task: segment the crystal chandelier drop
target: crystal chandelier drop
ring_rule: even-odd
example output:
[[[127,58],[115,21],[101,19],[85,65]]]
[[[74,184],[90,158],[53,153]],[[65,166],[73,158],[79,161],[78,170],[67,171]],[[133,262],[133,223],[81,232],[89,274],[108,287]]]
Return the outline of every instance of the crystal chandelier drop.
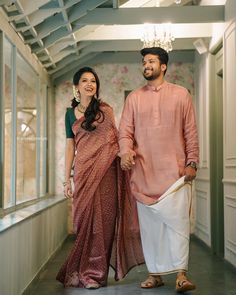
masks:
[[[143,47],[141,48],[160,47],[164,49],[168,52],[172,50],[173,48],[172,43],[175,39],[173,35],[172,36],[171,24],[169,23],[165,23],[163,24],[145,24],[144,27],[143,34],[141,38],[142,43],[143,41]]]

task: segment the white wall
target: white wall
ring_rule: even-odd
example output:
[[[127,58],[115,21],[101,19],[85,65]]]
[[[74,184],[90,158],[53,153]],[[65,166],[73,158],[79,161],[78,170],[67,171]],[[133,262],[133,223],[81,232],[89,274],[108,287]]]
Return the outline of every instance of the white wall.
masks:
[[[214,51],[221,41],[223,41],[223,55],[224,59],[223,76],[224,89],[223,102],[223,109],[224,157],[224,176],[223,180],[224,188],[224,203],[225,259],[236,267],[236,233],[235,229],[236,219],[236,139],[235,135],[236,123],[236,118],[235,114],[236,106],[236,66],[236,0],[227,0],[225,8],[225,23],[213,25],[213,35],[210,44],[210,50]],[[211,56],[206,54],[200,57],[197,53],[196,58],[196,95],[197,111],[199,124],[200,154],[200,167],[196,183],[196,219],[195,234],[208,245],[211,246],[210,205],[209,143],[208,141],[209,135],[209,93],[214,91],[211,81]]]
[[[226,27],[226,23],[216,23],[212,24],[212,37],[209,46],[209,50],[212,52],[214,52],[218,45],[223,42],[223,35]]]
[[[235,20],[236,16],[236,1],[234,0],[227,0],[225,7],[225,19],[227,23],[228,21],[228,23],[234,20]]]
[[[236,139],[235,135],[236,123],[236,118],[235,114],[236,106],[236,66],[236,21],[233,21],[227,28],[224,35],[224,90],[224,139],[224,177],[223,181],[224,185],[224,204],[225,226],[225,258],[231,263],[236,266],[236,232],[235,228],[236,220]],[[236,9],[236,3],[234,8]]]
[[[43,267],[48,260],[66,238],[67,234],[67,202],[63,201],[29,218],[1,233],[0,234],[0,264],[1,268],[0,279],[0,295],[20,295],[31,282]]]
[[[225,5],[225,4],[227,0],[202,0],[200,3],[200,5],[207,5],[205,6],[210,5]]]
[[[200,152],[200,160],[197,179],[196,180],[196,201],[195,224],[195,235],[209,246],[211,246],[211,237],[210,214],[210,174],[209,167],[210,163],[209,154],[209,73],[210,61],[208,53],[200,55],[196,52],[195,61],[195,91],[196,95],[195,96],[199,138]]]

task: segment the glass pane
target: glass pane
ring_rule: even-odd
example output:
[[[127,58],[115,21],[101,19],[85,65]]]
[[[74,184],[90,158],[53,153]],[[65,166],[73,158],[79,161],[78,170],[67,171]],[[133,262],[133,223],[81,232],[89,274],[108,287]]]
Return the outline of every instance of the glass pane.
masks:
[[[4,57],[5,83],[4,98],[5,110],[5,127],[4,150],[4,207],[7,208],[13,205],[13,201],[11,197],[11,157],[12,145],[11,141],[12,135],[12,78],[11,80],[12,72],[12,57],[13,51],[12,44],[6,39],[4,39]]]
[[[36,186],[36,153],[37,109],[36,105],[37,91],[37,75],[25,60],[17,53],[17,63],[16,67],[17,71],[17,162],[16,199],[17,204],[37,197]]]
[[[47,152],[46,147],[47,149],[47,138],[46,129],[47,123],[46,125],[47,113],[47,106],[46,101],[47,97],[47,87],[46,83],[41,85],[40,98],[40,196],[45,196],[46,192],[46,187],[47,173],[46,168]]]

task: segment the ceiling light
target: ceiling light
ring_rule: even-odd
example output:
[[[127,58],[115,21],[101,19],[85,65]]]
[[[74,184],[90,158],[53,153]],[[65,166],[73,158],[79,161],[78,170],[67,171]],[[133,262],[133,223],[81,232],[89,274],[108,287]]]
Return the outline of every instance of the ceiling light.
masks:
[[[172,34],[172,28],[170,23],[166,23],[162,24],[145,24],[144,27],[143,34],[141,38],[141,40],[143,43],[143,48],[156,47],[160,47],[164,49],[168,52],[172,50],[173,49],[172,42],[173,42],[175,38]]]

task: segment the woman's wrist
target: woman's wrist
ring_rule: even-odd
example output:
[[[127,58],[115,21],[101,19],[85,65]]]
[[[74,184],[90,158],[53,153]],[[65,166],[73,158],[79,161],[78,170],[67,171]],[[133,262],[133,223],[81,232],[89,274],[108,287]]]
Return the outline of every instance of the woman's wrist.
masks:
[[[69,178],[67,181],[66,179],[63,183],[63,186],[70,185],[71,185],[71,180]]]

